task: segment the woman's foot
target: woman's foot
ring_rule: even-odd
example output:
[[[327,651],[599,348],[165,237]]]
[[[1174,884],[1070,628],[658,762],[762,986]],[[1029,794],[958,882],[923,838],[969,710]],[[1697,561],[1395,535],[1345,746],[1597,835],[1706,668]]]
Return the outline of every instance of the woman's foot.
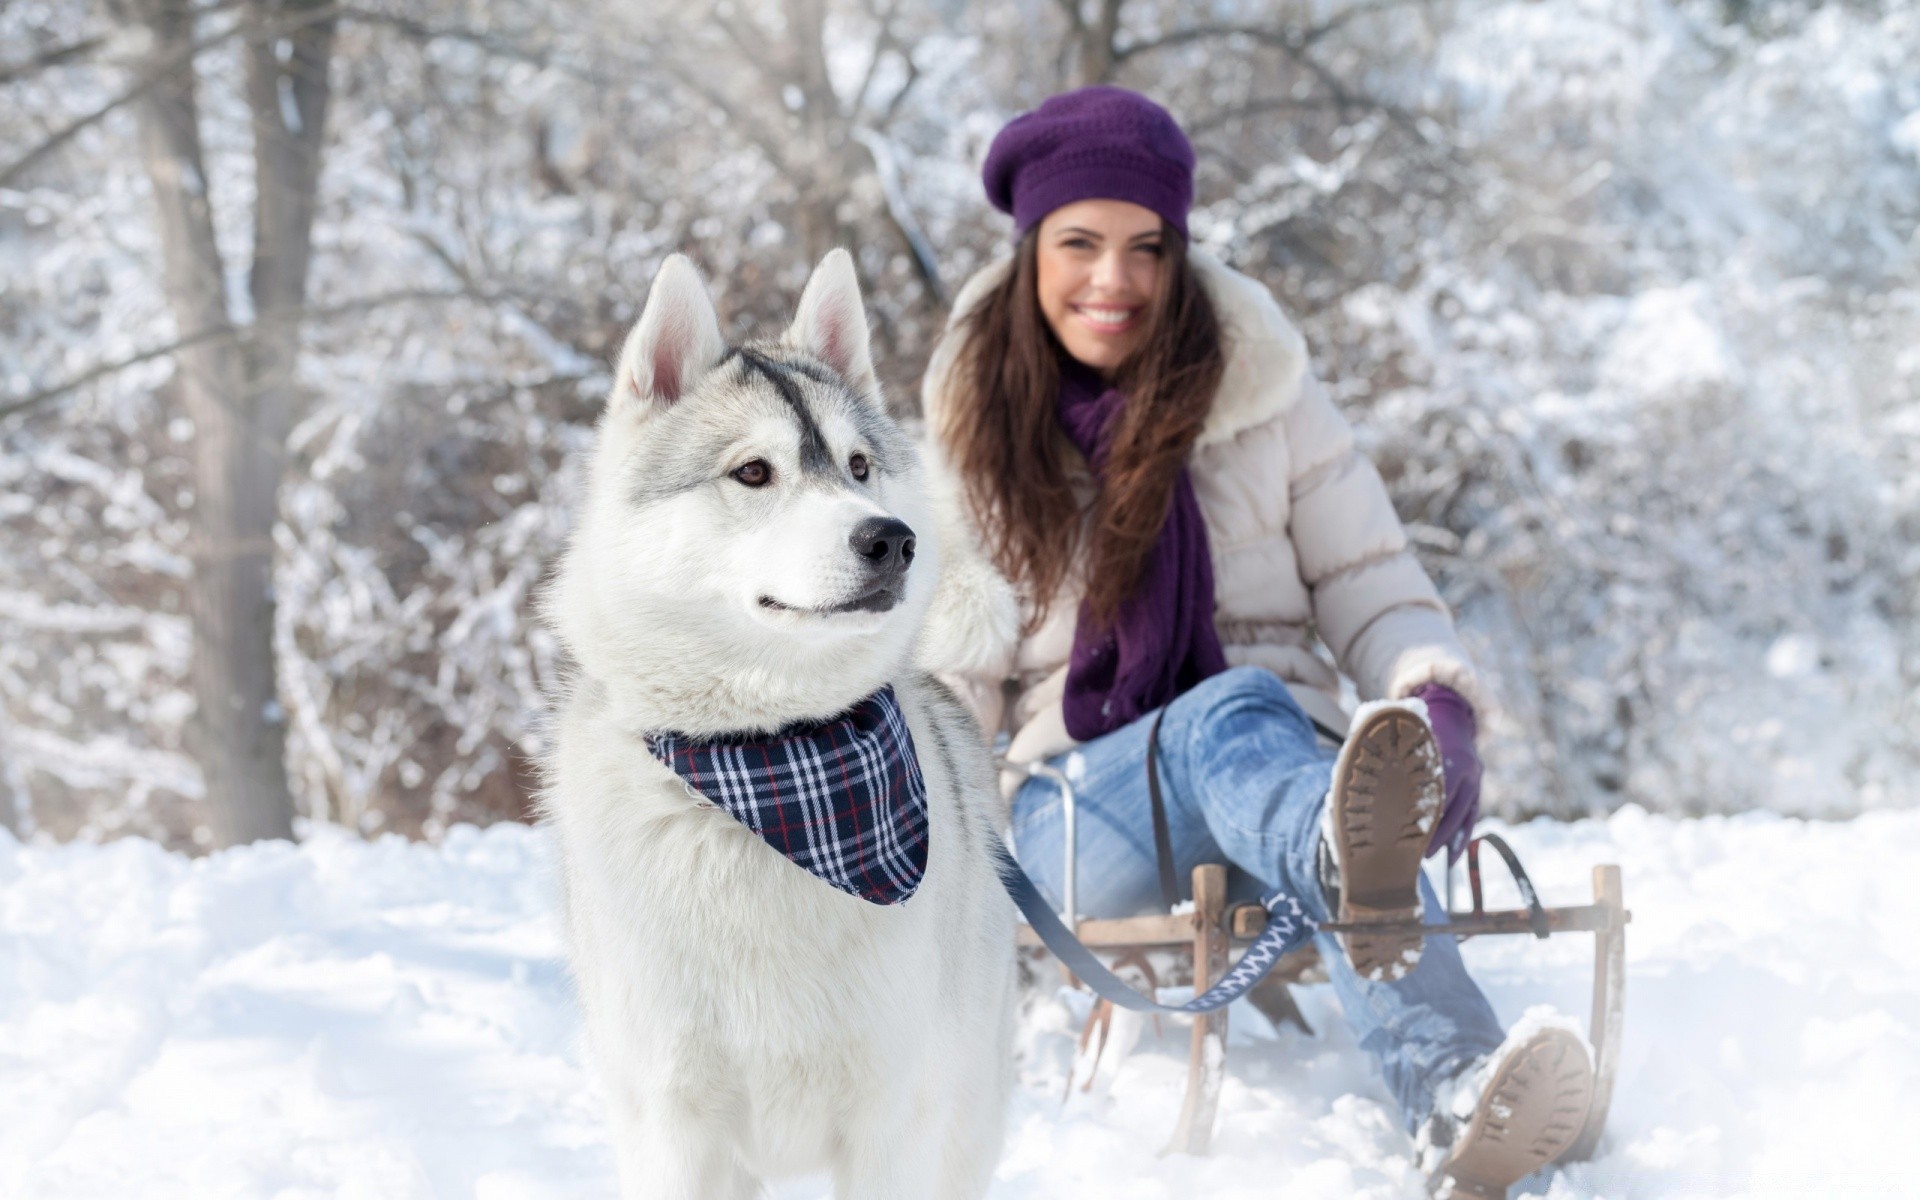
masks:
[[[1506,1200],[1509,1188],[1565,1152],[1583,1128],[1592,1098],[1593,1072],[1588,1048],[1576,1033],[1554,1025],[1523,1034],[1516,1031],[1502,1048],[1447,1088],[1418,1140],[1431,1194],[1439,1200]]]
[[[1395,703],[1362,706],[1335,763],[1325,829],[1340,887],[1336,919],[1340,924],[1418,921],[1422,915],[1418,887],[1420,864],[1444,803],[1443,763],[1428,726],[1414,707]],[[1368,980],[1389,981],[1404,977],[1419,961],[1424,939],[1418,932],[1345,932],[1340,937],[1355,972]]]

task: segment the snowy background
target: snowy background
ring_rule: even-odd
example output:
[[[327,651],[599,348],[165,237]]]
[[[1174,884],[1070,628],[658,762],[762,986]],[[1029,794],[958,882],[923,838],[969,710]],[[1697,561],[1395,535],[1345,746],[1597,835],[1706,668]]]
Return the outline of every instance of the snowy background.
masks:
[[[578,450],[606,386],[606,365],[664,254],[691,251],[736,332],[784,319],[815,256],[837,241],[857,248],[893,405],[906,416],[948,293],[1004,245],[1005,224],[980,198],[976,165],[1001,121],[1078,78],[1108,78],[1152,91],[1186,121],[1201,149],[1196,237],[1281,296],[1394,489],[1400,511],[1497,685],[1503,708],[1488,731],[1490,809],[1512,816],[1613,811],[1856,813],[1920,800],[1920,7],[1909,0],[1464,0],[1430,3],[1085,2],[1077,29],[1057,1],[604,5],[585,0],[425,1],[349,9],[339,24],[295,412],[274,543],[276,699],[298,811],[360,829],[439,837],[452,823],[524,816],[534,715],[555,648],[529,625],[529,594],[562,538]],[[0,9],[0,603],[0,819],[25,838],[142,834],[185,849],[211,841],[188,731],[193,439],[166,355],[93,376],[174,337],[129,86],[144,43],[95,0],[37,0]],[[255,188],[234,4],[202,6],[197,64],[211,203],[228,275],[244,274]]]
[[[735,334],[784,320],[813,261],[835,243],[856,249],[891,404],[906,419],[948,296],[1005,246],[1006,225],[980,198],[976,167],[999,124],[1063,86],[1103,79],[1147,90],[1183,119],[1200,149],[1195,238],[1281,297],[1371,454],[1502,701],[1484,728],[1488,799],[1553,901],[1580,902],[1592,862],[1621,862],[1633,924],[1624,1068],[1600,1157],[1540,1184],[1548,1196],[1909,1195],[1907,1145],[1920,1108],[1920,486],[1920,4],[1907,0],[456,0],[28,0],[0,5],[0,1197],[604,1196],[611,1166],[558,949],[545,837],[526,826],[541,691],[559,664],[529,601],[558,546],[609,361],[666,253],[692,253]],[[186,415],[182,341],[198,334],[165,284],[158,187],[142,134],[158,12],[183,19],[205,162],[185,190],[209,204],[228,320],[250,343],[268,340],[247,285],[266,126],[301,134],[297,92],[249,96],[250,46],[293,60],[286,19],[337,21],[295,388],[271,529],[271,697],[302,839],[222,850],[195,754],[196,466],[213,437]],[[1092,1094],[1061,1103],[1074,1014],[1036,990],[1021,1021],[1022,1086],[996,1196],[1420,1196],[1391,1105],[1321,991],[1304,997],[1316,1040],[1241,1011],[1213,1159],[1158,1159],[1184,1079],[1184,1029],[1148,1041]],[[1585,1018],[1591,952],[1579,939],[1473,941],[1467,957],[1506,1020],[1544,1003]]]

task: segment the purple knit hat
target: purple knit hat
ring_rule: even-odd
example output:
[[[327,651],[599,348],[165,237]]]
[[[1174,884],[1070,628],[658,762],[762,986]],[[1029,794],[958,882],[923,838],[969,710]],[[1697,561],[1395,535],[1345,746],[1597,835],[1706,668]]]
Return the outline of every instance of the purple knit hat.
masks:
[[[1187,237],[1187,216],[1192,203],[1194,156],[1191,144],[1171,115],[1162,107],[1138,93],[1111,86],[1090,86],[1049,98],[1038,108],[1013,119],[995,137],[983,168],[983,183],[993,207],[1013,215],[1017,233],[1022,235],[1048,213],[1064,205],[1086,199],[1115,199],[1134,203],[1157,213]]]

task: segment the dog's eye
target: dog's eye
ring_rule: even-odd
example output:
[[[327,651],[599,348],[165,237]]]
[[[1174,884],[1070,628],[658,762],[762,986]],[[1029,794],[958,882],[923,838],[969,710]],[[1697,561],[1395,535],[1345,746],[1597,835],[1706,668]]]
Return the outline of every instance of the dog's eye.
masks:
[[[854,478],[858,481],[864,481],[868,478],[870,470],[869,462],[865,455],[855,453],[849,460],[849,469]]]
[[[747,487],[758,488],[766,486],[772,479],[772,468],[763,460],[756,459],[742,465],[731,473],[732,477]]]

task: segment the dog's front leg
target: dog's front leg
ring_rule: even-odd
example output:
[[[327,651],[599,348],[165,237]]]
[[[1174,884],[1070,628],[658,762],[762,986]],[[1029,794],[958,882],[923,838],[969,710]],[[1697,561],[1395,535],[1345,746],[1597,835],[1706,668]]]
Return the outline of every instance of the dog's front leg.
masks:
[[[857,1135],[845,1137],[834,1160],[835,1200],[932,1200],[937,1194],[940,1165],[939,1142],[928,1122],[904,1123],[896,1121],[870,1124]]]
[[[750,1200],[759,1194],[759,1184],[740,1162],[731,1141],[709,1123],[688,1117],[675,1118],[670,1104],[638,1105],[616,1101],[609,1105],[610,1128],[624,1200]]]

